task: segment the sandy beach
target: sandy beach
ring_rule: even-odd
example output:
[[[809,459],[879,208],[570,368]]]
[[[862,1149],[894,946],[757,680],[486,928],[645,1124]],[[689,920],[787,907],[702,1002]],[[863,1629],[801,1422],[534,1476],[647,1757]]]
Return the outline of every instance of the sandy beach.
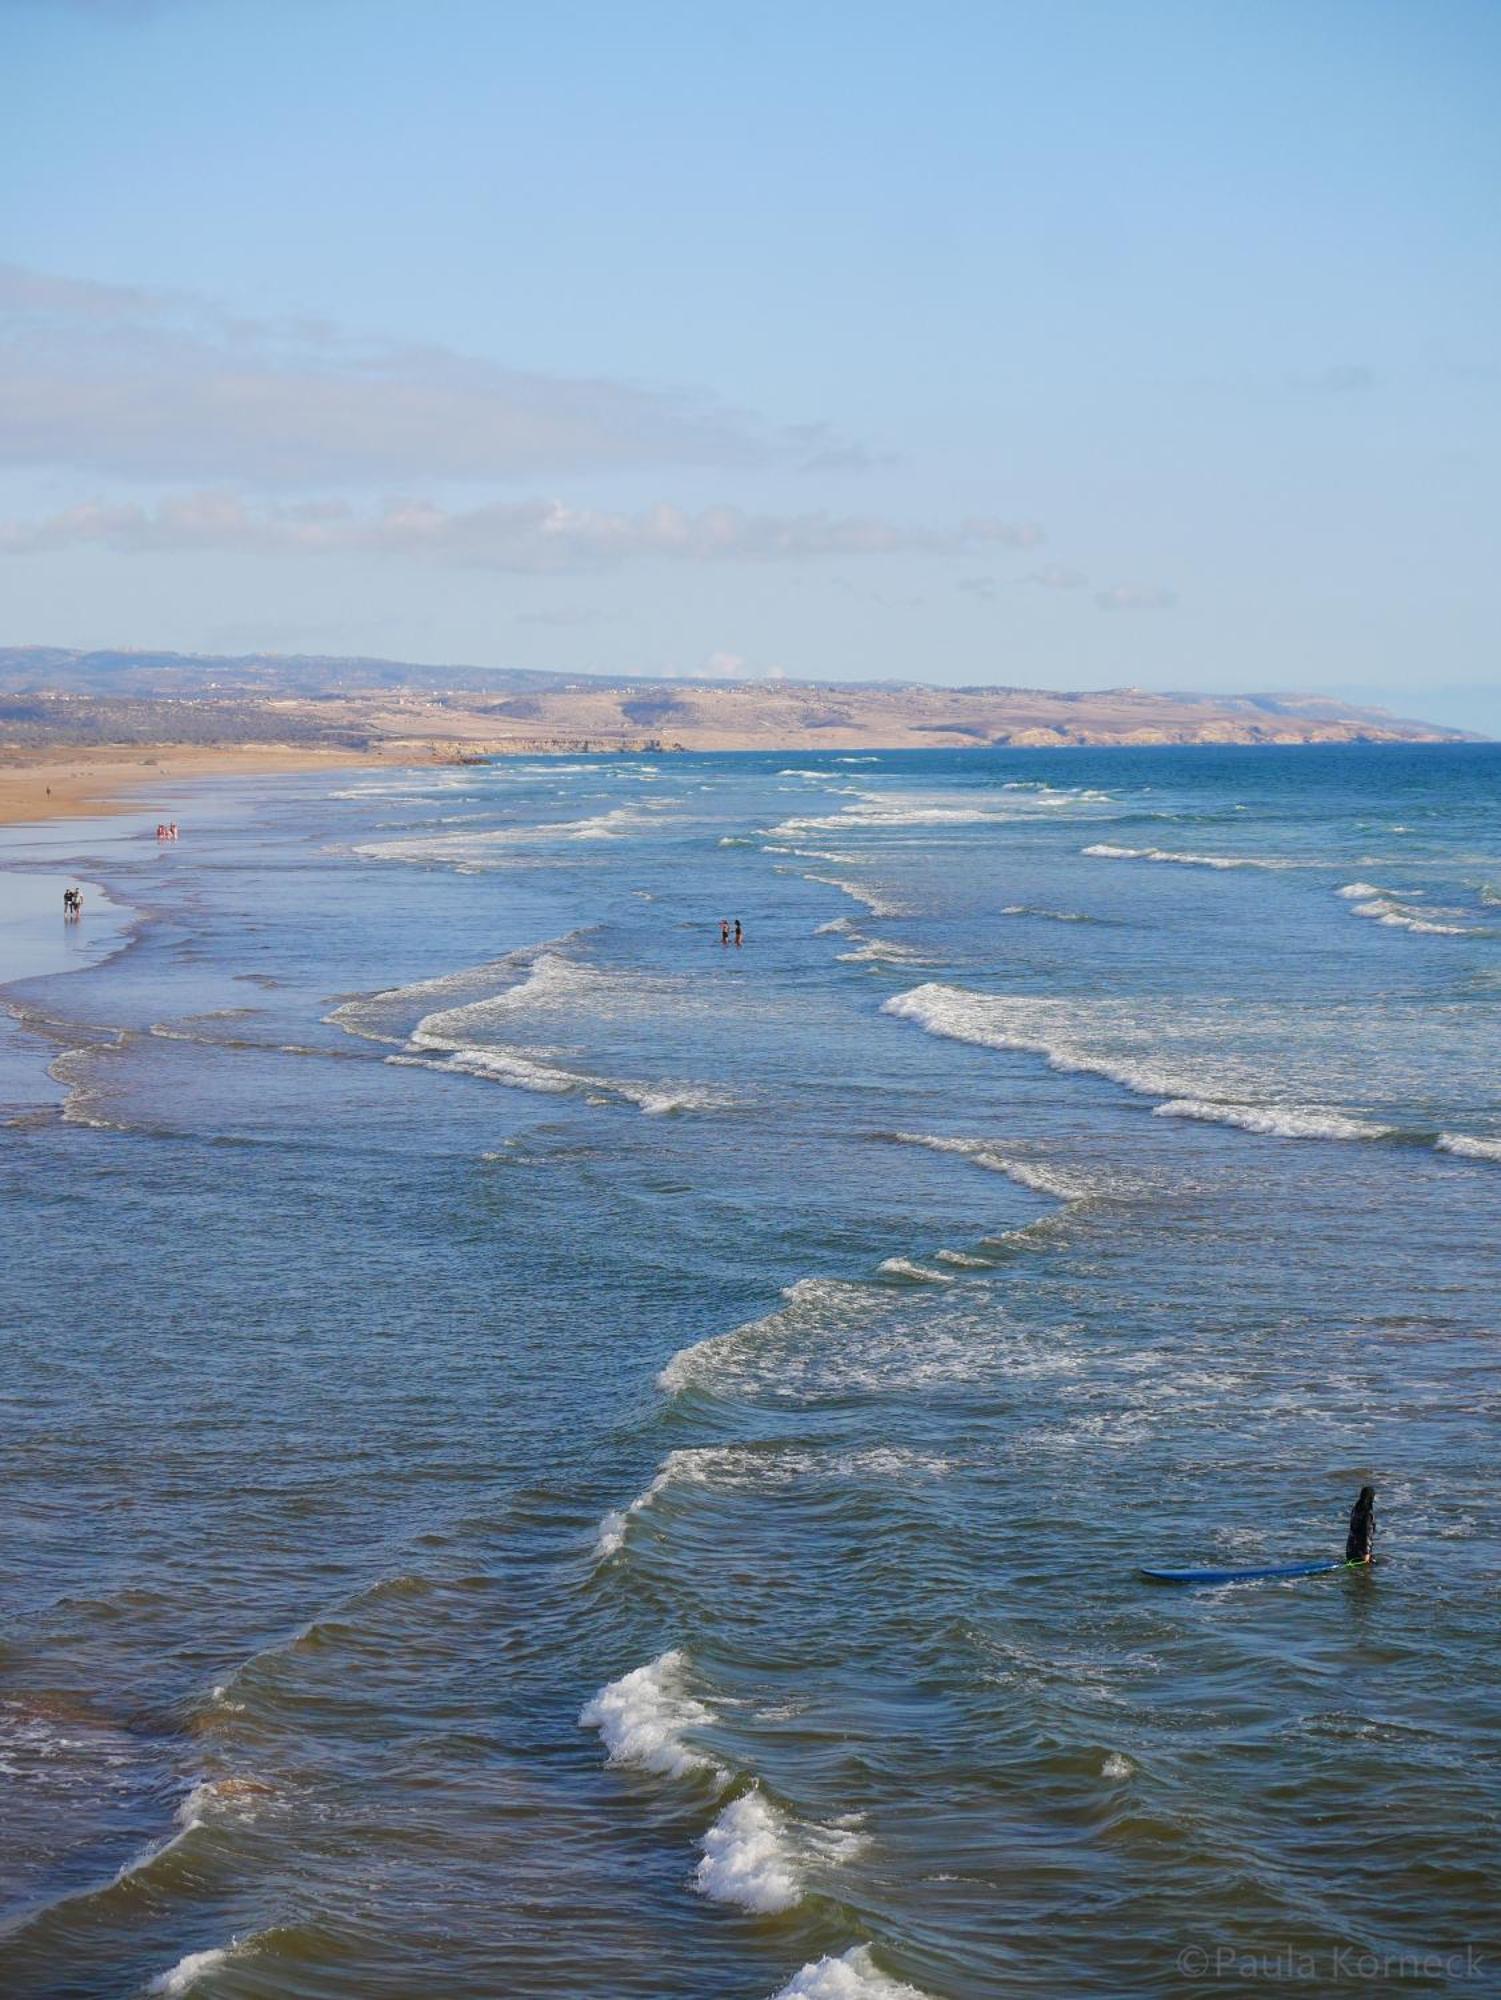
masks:
[[[17,753],[0,766],[0,824],[8,825],[148,808],[151,785],[206,777],[331,771],[382,764],[426,761],[409,747],[388,751],[320,750],[270,743],[261,745],[190,746],[180,745],[97,746],[68,751],[47,748],[32,755]]]

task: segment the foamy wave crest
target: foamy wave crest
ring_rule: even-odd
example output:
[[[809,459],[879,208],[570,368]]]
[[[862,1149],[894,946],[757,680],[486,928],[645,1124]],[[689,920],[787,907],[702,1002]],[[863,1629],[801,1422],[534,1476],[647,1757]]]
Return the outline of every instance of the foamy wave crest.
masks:
[[[1229,856],[1160,850],[1156,848],[1142,849],[1100,843],[1085,847],[1082,851],[1086,856],[1098,858],[1127,859],[1201,867],[1217,870],[1247,869],[1280,870],[1310,865],[1292,860],[1264,857]]]
[[[1384,893],[1378,886],[1362,882],[1356,882],[1338,887],[1335,892],[1339,897],[1348,900],[1359,901],[1380,896]]]
[[[723,1783],[725,1775],[715,1763],[687,1740],[685,1732],[712,1723],[712,1711],[689,1693],[685,1684],[689,1661],[685,1652],[675,1648],[607,1685],[581,1708],[580,1726],[599,1731],[610,1764],[629,1765],[667,1777],[708,1775]]]
[[[907,946],[873,937],[856,948],[837,954],[841,962],[849,962],[883,964],[901,967],[920,966],[933,963],[919,952]]]
[[[1038,1009],[1016,999],[982,995],[932,982],[886,1000],[881,1011],[916,1021],[932,1034],[994,1049],[1040,1055],[1061,1072],[1095,1074],[1145,1095],[1175,1096],[1179,1093],[1167,1076],[1145,1065],[1089,1053],[1033,1024],[1044,1019]]]
[[[808,873],[803,879],[834,888],[865,906],[874,916],[889,918],[911,914],[904,906],[865,886],[843,879]]]
[[[516,1014],[562,1016],[571,1024],[580,1011],[606,1017],[653,1007],[661,1003],[663,981],[636,981],[546,951],[534,960],[527,975],[499,993],[423,1016],[409,1034],[404,1053],[387,1059],[395,1064],[469,1075],[545,1095],[579,1092],[599,1100],[631,1103],[648,1115],[722,1109],[731,1101],[721,1090],[691,1082],[673,1083],[617,1078],[574,1069],[557,1060],[553,1049],[531,1045],[488,1044],[480,1038],[510,1023]]]
[[[1005,1156],[998,1151],[993,1141],[903,1132],[882,1135],[897,1143],[913,1145],[937,1152],[957,1155],[988,1171],[1003,1175],[1034,1192],[1070,1202],[1083,1198],[1093,1191],[1065,1173],[1047,1164]]]
[[[191,1993],[206,1976],[227,1962],[231,1948],[216,1948],[187,1954],[175,1965],[152,1981],[148,1989],[150,1994],[167,1996],[167,2000],[176,2000]]]
[[[1431,935],[1470,935],[1469,925],[1438,921],[1440,915],[1458,915],[1460,912],[1414,911],[1396,899],[1395,892],[1372,890],[1367,900],[1352,902],[1352,914],[1390,928],[1400,928],[1416,933]],[[1351,897],[1354,891],[1370,886],[1355,884],[1339,892],[1342,896]]]
[[[1290,1139],[1379,1140],[1397,1136],[1396,1128],[1375,1124],[1324,1107],[1253,1105],[1179,1097],[1154,1107],[1154,1116],[1184,1118],[1233,1126],[1253,1133]]]
[[[1436,1141],[1436,1149],[1460,1157],[1469,1159],[1501,1161],[1501,1139],[1441,1132]]]
[[[363,858],[421,864],[437,863],[468,869],[481,868],[511,848],[556,842],[618,839],[659,824],[636,807],[617,807],[603,813],[573,821],[511,826],[483,832],[420,836],[358,844],[353,851]]]
[[[349,999],[323,1017],[324,1022],[362,1039],[401,1042],[410,1024],[431,1012],[436,1002],[451,1008],[468,1002],[495,998],[497,987],[505,988],[523,979],[529,967],[587,935],[591,925],[561,937],[522,948],[476,966]]]
[[[804,1893],[787,1819],[756,1790],[749,1790],[729,1804],[702,1838],[703,1855],[692,1880],[696,1890],[707,1897],[763,1914],[781,1913],[797,1905]]]
[[[999,912],[1003,916],[1055,921],[1066,923],[1093,923],[1101,920],[1083,913],[1055,910],[1050,908],[1021,905],[1007,905]]]
[[[596,1545],[596,1560],[604,1561],[622,1550],[631,1520],[646,1511],[669,1485],[678,1481],[702,1481],[707,1479],[716,1460],[726,1455],[732,1448],[700,1447],[670,1452],[648,1487],[624,1508],[607,1513],[600,1525]]]
[[[949,1274],[932,1270],[902,1256],[893,1256],[882,1261],[878,1268],[883,1274],[923,1283],[951,1283],[955,1280]]]
[[[581,1093],[594,1101],[630,1103],[649,1116],[665,1116],[683,1112],[722,1110],[732,1101],[716,1090],[691,1085],[681,1086],[645,1084],[565,1069],[538,1060],[536,1054],[490,1049],[458,1049],[437,1057],[401,1053],[386,1059],[394,1066],[422,1068],[445,1074],[471,1076],[540,1094]]]
[[[774,2000],[929,2000],[920,1991],[885,1975],[876,1965],[867,1946],[855,1947],[839,1957],[828,1956],[807,1964],[774,1996]]]
[[[870,1288],[835,1279],[807,1278],[783,1290],[784,1305],[768,1315],[703,1340],[675,1354],[658,1375],[658,1387],[671,1397],[695,1386],[713,1389],[721,1380],[732,1382],[737,1378],[736,1357],[765,1337],[807,1333],[809,1337],[832,1327],[856,1326],[869,1309]]]
[[[1367,1121],[1326,1106],[1214,1099],[1198,1095],[1154,1064],[1101,1054],[1082,1047],[1053,1027],[1049,1003],[1014,997],[988,996],[931,983],[885,1001],[883,1011],[918,1022],[930,1033],[982,1046],[1037,1054],[1059,1072],[1097,1075],[1135,1093],[1166,1100],[1153,1110],[1159,1115],[1232,1125],[1249,1132],[1277,1137],[1340,1140],[1388,1139],[1401,1136],[1396,1128]],[[1030,1164],[995,1157],[998,1170],[1023,1180]],[[964,1150],[968,1142],[948,1142],[953,1150]],[[1039,1192],[1061,1191],[1039,1185]]]
[[[792,1486],[810,1480],[874,1479],[884,1481],[943,1476],[949,1469],[948,1461],[899,1447],[877,1446],[844,1452],[776,1445],[735,1445],[686,1448],[670,1452],[646,1489],[625,1508],[608,1512],[600,1523],[596,1544],[596,1561],[605,1560],[621,1552],[632,1520],[649,1510],[669,1488],[680,1485],[753,1492]],[[973,1258],[962,1261],[990,1269],[989,1260]]]

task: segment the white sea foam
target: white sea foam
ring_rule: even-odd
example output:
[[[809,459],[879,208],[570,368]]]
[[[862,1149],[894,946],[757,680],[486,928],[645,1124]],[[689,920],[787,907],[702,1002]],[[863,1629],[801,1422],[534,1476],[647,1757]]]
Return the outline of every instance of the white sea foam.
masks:
[[[1154,1063],[1094,1051],[1057,1028],[1057,1009],[1050,1003],[1017,996],[987,996],[931,982],[885,1001],[883,1011],[918,1022],[930,1033],[996,1049],[1035,1053],[1060,1072],[1094,1074],[1136,1093],[1166,1100],[1154,1108],[1156,1115],[1221,1123],[1266,1136],[1342,1140],[1390,1139],[1397,1130],[1324,1105],[1211,1098],[1198,1093]],[[1032,1170],[1029,1163],[1004,1158],[987,1148],[988,1157],[969,1154],[1021,1180]],[[949,1142],[947,1149],[966,1151],[970,1142]],[[1061,1192],[1032,1181],[1043,1192]],[[925,1143],[920,1135],[897,1135]]]
[[[1436,1141],[1437,1150],[1468,1159],[1501,1161],[1501,1138],[1489,1138],[1441,1132]]]
[[[1014,904],[1003,907],[1000,914],[1004,916],[1048,920],[1067,923],[1090,923],[1100,920],[1082,913],[1056,910],[1049,908]]]
[[[1177,1097],[1154,1107],[1154,1116],[1179,1117],[1234,1126],[1252,1133],[1291,1139],[1377,1140],[1395,1137],[1395,1128],[1357,1119],[1329,1108],[1304,1106],[1253,1105]]]
[[[955,1281],[949,1274],[932,1270],[902,1256],[893,1256],[882,1261],[878,1268],[884,1274],[918,1282],[947,1284]]]
[[[1416,933],[1431,935],[1470,935],[1470,927],[1462,923],[1444,922],[1437,919],[1443,915],[1460,915],[1457,911],[1413,911],[1396,899],[1394,894],[1377,891],[1368,900],[1352,903],[1353,914],[1391,928],[1400,928]]]
[[[1000,1050],[1038,1054],[1062,1072],[1095,1074],[1147,1095],[1173,1096],[1179,1094],[1167,1076],[1144,1065],[1088,1052],[1046,1030],[1047,1015],[1040,1006],[1010,996],[986,996],[931,982],[887,999],[882,1011],[917,1022],[932,1034]]]
[[[919,952],[901,944],[873,937],[853,949],[837,954],[842,962],[872,963],[899,966],[919,966],[933,963]]]
[[[694,1887],[698,1892],[717,1901],[734,1904],[757,1913],[770,1914],[786,1911],[801,1901],[803,1887],[786,1818],[756,1789],[734,1798],[702,1838],[703,1856],[694,1874]]]
[[[170,2000],[190,1994],[202,1979],[226,1962],[230,1954],[229,1948],[215,1948],[187,1954],[172,1967],[153,1980],[148,1989],[149,1993],[165,1996]]]
[[[833,934],[844,935],[857,934],[858,930],[856,920],[848,916],[842,916],[817,925],[814,935]]]
[[[730,1101],[722,1090],[690,1082],[675,1083],[617,1078],[571,1067],[553,1049],[532,1044],[492,1043],[483,1038],[513,1024],[516,1016],[560,1018],[570,1027],[581,1013],[608,1019],[654,1013],[679,995],[673,981],[633,978],[543,950],[533,956],[525,975],[497,992],[423,1015],[409,1033],[403,1053],[387,1059],[394,1063],[474,1076],[545,1095],[577,1092],[606,1101],[627,1101],[649,1115],[724,1108]],[[377,999],[410,998],[418,989],[408,988]],[[374,1029],[341,1020],[352,1032],[371,1034]],[[472,984],[475,974],[463,975]]]
[[[648,1487],[624,1508],[607,1513],[601,1522],[596,1543],[596,1560],[604,1560],[618,1553],[623,1546],[630,1521],[644,1512],[670,1484],[680,1481],[701,1481],[710,1476],[711,1465],[733,1448],[700,1447],[677,1450],[669,1453]]]
[[[894,1132],[888,1136],[896,1142],[918,1146],[935,1152],[955,1154],[988,1171],[1003,1175],[1032,1191],[1066,1201],[1081,1199],[1093,1191],[1062,1170],[1045,1163],[1003,1155],[994,1141],[903,1132]]]
[[[540,1094],[579,1093],[596,1101],[631,1103],[648,1116],[664,1116],[677,1113],[721,1110],[732,1101],[718,1090],[693,1084],[644,1083],[567,1069],[539,1058],[539,1052],[489,1048],[459,1048],[436,1055],[400,1054],[386,1058],[391,1064],[475,1077]]]
[[[1359,901],[1382,896],[1385,892],[1375,885],[1362,882],[1356,882],[1338,887],[1335,892],[1340,897],[1347,900]]]
[[[1169,863],[1220,870],[1243,869],[1282,870],[1316,864],[1278,858],[1237,856],[1168,851],[1156,848],[1143,849],[1100,843],[1085,847],[1082,851],[1085,855],[1097,858],[1144,860],[1159,863]]]
[[[994,1260],[946,1248],[940,1248],[935,1254],[935,1261],[946,1263],[962,1269],[994,1269]]]
[[[808,873],[804,879],[834,888],[862,904],[878,917],[898,917],[910,914],[905,906],[892,900],[889,896],[844,879]]]
[[[827,1956],[804,1965],[775,1996],[773,2000],[928,2000],[920,1991],[881,1973],[866,1946],[856,1947],[839,1957]]]
[[[1109,1780],[1118,1781],[1125,1780],[1133,1774],[1134,1766],[1128,1758],[1119,1753],[1112,1752],[1106,1755],[1101,1765],[1101,1776]]]
[[[560,953],[563,947],[585,937],[595,926],[588,926],[558,938],[522,948],[481,964],[349,999],[323,1017],[325,1023],[364,1039],[401,1042],[411,1021],[428,1013],[434,1002],[462,1003],[470,998],[494,999],[497,990],[521,981],[535,961]]]
[[[365,859],[455,865],[471,871],[503,858],[508,849],[541,844],[621,839],[660,824],[639,807],[614,807],[602,813],[570,821],[519,825],[453,834],[429,834],[355,845],[354,852]],[[667,805],[669,801],[648,801],[653,808]]]
[[[624,1508],[608,1512],[600,1522],[595,1549],[596,1562],[606,1561],[622,1551],[631,1522],[649,1510],[670,1487],[685,1485],[732,1491],[762,1492],[815,1479],[831,1480],[860,1479],[888,1481],[941,1476],[950,1469],[946,1460],[899,1447],[878,1446],[846,1451],[780,1446],[735,1445],[684,1448],[670,1452],[645,1490]]]
[[[612,1764],[634,1766],[669,1778],[708,1774],[723,1782],[725,1775],[712,1760],[688,1742],[685,1732],[712,1722],[712,1711],[688,1692],[685,1683],[689,1662],[685,1652],[675,1648],[603,1687],[580,1711],[580,1726],[598,1730]]]
[[[670,1397],[698,1384],[711,1387],[723,1375],[735,1376],[734,1357],[763,1338],[792,1332],[811,1335],[836,1327],[854,1326],[869,1310],[871,1301],[869,1288],[838,1279],[806,1278],[783,1290],[784,1304],[774,1312],[698,1342],[674,1355],[658,1375],[658,1386]]]

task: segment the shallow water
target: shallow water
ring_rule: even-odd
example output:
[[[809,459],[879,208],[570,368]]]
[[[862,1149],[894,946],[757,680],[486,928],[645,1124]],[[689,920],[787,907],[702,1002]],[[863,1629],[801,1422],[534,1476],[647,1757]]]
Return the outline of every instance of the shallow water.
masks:
[[[0,1642],[0,1986],[7,1995],[640,2000],[946,2000],[1260,1990],[1499,1990],[1495,1228],[1501,1207],[1501,750],[1348,749],[615,758],[184,788],[145,816],[12,835],[0,895],[77,870],[91,897],[72,957],[10,962],[4,1039],[6,1628]],[[1137,1563],[1275,1562],[1335,1552],[1362,1481],[1378,1486],[1383,1560],[1374,1571],[1180,1594],[1140,1583]]]

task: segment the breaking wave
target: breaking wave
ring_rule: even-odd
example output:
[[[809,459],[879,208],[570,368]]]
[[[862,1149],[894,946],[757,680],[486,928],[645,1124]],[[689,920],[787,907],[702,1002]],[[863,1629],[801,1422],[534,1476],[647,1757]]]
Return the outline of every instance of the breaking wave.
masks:
[[[887,1976],[876,1965],[867,1946],[858,1946],[838,1957],[828,1956],[804,1965],[785,1986],[779,1989],[773,2000],[929,2000],[919,1990]]]
[[[701,1844],[703,1853],[692,1882],[699,1894],[761,1914],[781,1913],[795,1906],[805,1893],[786,1817],[753,1788],[732,1801],[704,1835]]]
[[[1142,849],[1102,843],[1085,847],[1082,851],[1086,856],[1098,858],[1127,859],[1201,867],[1216,870],[1251,869],[1278,871],[1320,864],[1286,859],[1266,857],[1231,856],[1169,851],[1156,848]]]
[[[707,1776],[722,1786],[728,1775],[710,1758],[690,1742],[687,1732],[713,1722],[713,1711],[689,1692],[686,1683],[689,1661],[685,1651],[676,1648],[606,1685],[580,1710],[579,1725],[598,1731],[611,1764],[629,1765],[666,1777]]]
[[[1458,911],[1414,911],[1400,898],[1405,895],[1410,901],[1418,892],[1387,891],[1370,884],[1356,882],[1343,886],[1335,892],[1352,904],[1352,914],[1390,928],[1400,928],[1419,934],[1464,936],[1472,933],[1467,924],[1440,921],[1440,917],[1461,915]]]
[[[1437,1150],[1468,1159],[1501,1161],[1501,1138],[1489,1138],[1441,1132],[1435,1142]]]
[[[1290,1139],[1362,1140],[1422,1137],[1324,1105],[1207,1098],[1151,1062],[1101,1054],[1080,1045],[1049,1025],[1047,1004],[980,994],[931,983],[885,1001],[883,1011],[916,1022],[932,1034],[994,1049],[1037,1054],[1059,1072],[1095,1075],[1140,1095],[1162,1098],[1156,1114],[1232,1125],[1254,1133]],[[1019,1178],[1015,1163],[994,1158],[997,1169]],[[969,1142],[956,1142],[953,1149],[964,1150]]]

